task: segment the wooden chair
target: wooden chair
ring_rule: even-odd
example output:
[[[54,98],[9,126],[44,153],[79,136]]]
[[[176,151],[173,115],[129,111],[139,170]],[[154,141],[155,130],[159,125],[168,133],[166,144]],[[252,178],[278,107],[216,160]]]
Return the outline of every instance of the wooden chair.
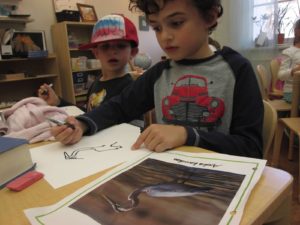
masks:
[[[291,117],[287,118],[282,118],[278,120],[277,129],[275,134],[274,149],[272,162],[272,166],[278,167],[282,141],[284,130],[286,128],[290,129],[288,159],[292,159],[293,154],[294,136],[296,134],[300,140],[300,122],[299,111],[300,89],[300,73],[298,73],[294,75],[293,80],[293,89],[292,100]],[[299,203],[300,201],[300,180],[299,178],[298,189],[299,187],[298,192],[299,193],[298,198]],[[299,174],[300,172],[300,162],[299,164]],[[298,148],[300,151],[300,142]]]
[[[155,109],[153,109],[144,114],[144,121],[145,125],[144,126],[145,128],[154,123],[156,123]]]
[[[152,124],[156,122],[155,116],[155,112],[154,109],[152,110],[150,110],[144,114],[143,118],[144,122],[144,128],[145,128]],[[135,80],[140,76],[142,75],[144,71],[139,68],[135,67],[131,59],[128,63],[131,71],[129,72],[134,80]]]
[[[294,138],[294,134],[297,134],[299,137],[300,131],[300,122],[299,111],[300,89],[300,73],[297,73],[294,75],[293,82],[292,106],[290,117],[286,118],[280,118],[278,122],[277,129],[275,136],[274,150],[273,159],[272,165],[277,166],[278,166],[281,147],[283,132],[284,132],[284,128],[289,128],[292,132],[290,133],[289,142],[289,154],[288,158],[292,160],[293,150]]]
[[[277,89],[276,85],[279,79],[278,78],[278,72],[280,68],[280,64],[281,64],[279,60],[275,58],[273,59],[272,59],[270,63],[271,79],[271,89],[269,95],[270,98],[282,98],[283,96],[283,91],[278,89]]]
[[[263,99],[269,102],[274,108],[277,112],[290,112],[291,108],[291,104],[290,104],[285,101],[281,99],[275,99],[271,100],[269,97],[269,91],[268,78],[268,74],[264,65],[259,64],[258,66],[257,64],[257,69],[258,79],[260,83],[261,88],[261,92]]]
[[[266,159],[268,155],[274,138],[277,122],[277,112],[269,102],[265,100],[263,100],[264,110],[263,133],[263,153],[264,159]]]

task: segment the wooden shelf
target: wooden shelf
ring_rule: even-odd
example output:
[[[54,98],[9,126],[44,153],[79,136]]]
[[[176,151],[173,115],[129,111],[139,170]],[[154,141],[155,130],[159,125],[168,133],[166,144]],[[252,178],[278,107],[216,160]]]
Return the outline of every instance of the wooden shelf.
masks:
[[[52,54],[47,57],[38,57],[34,58],[36,57],[30,58],[18,58],[2,59],[1,58],[0,63],[3,62],[8,62],[19,61],[23,61],[38,60],[53,59],[57,58],[56,57],[56,56]]]
[[[58,76],[57,74],[46,74],[44,75],[37,75],[33,77],[27,77],[19,79],[14,79],[4,80],[0,80],[0,83],[14,82],[19,81],[34,80],[49,78],[59,77]]]
[[[44,83],[53,83],[53,87],[55,92],[61,97],[61,92],[60,75],[57,63],[56,58],[53,54],[53,56],[40,58],[19,58],[0,60],[0,70],[2,74],[15,74],[22,73],[28,76],[23,78],[9,79],[0,79],[0,102],[15,102],[19,101],[24,98],[34,96],[39,87]]]
[[[0,17],[0,22],[3,23],[19,23],[24,24],[34,21],[34,20],[30,18],[26,18],[12,17],[7,17],[4,16]]]
[[[92,68],[94,69],[90,69],[78,70],[74,70],[71,72],[75,73],[80,72],[85,72],[94,71],[101,70],[101,68]]]
[[[59,22],[66,25],[69,25],[80,26],[78,27],[82,26],[86,26],[91,27],[89,26],[94,26],[95,22],[83,22],[69,21],[62,21],[64,22]]]

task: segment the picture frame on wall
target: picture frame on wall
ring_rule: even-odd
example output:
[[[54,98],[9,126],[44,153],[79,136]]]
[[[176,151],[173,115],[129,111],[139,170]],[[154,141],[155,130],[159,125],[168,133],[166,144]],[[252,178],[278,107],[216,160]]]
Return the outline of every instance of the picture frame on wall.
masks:
[[[28,57],[29,52],[46,52],[47,50],[46,44],[45,35],[44,31],[33,31],[27,30],[29,31],[14,31],[11,40],[10,45],[11,43],[13,54],[13,56],[22,57]]]
[[[97,16],[94,6],[85,4],[77,3],[77,5],[80,15],[82,21],[85,22],[97,22],[98,19]]]
[[[144,16],[139,16],[139,30],[142,31],[149,31],[149,24],[147,20],[146,16],[142,15]]]

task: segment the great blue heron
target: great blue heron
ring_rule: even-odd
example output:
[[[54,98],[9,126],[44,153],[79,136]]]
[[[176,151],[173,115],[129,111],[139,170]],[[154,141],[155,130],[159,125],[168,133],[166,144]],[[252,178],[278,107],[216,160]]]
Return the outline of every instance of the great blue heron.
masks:
[[[183,183],[168,182],[166,183],[162,183],[149,185],[136,189],[128,195],[129,206],[122,206],[114,201],[106,195],[102,195],[107,202],[111,205],[115,212],[125,212],[129,211],[133,209],[139,204],[139,200],[138,197],[141,193],[145,193],[149,196],[154,197],[179,197],[190,196],[208,192],[214,188],[208,187],[200,187],[198,186],[185,184]]]

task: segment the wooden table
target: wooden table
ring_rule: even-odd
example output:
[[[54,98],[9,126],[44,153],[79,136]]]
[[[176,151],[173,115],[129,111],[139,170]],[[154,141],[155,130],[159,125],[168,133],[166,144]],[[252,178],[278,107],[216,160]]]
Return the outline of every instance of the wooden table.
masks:
[[[252,224],[257,225],[272,221],[274,225],[285,225],[289,224],[291,209],[292,185],[293,179],[291,175],[285,171],[270,167],[266,167],[261,178],[253,190],[247,203],[241,223],[243,225],[248,225]],[[0,191],[0,225],[19,225],[30,224],[23,212],[24,209],[36,207],[40,207],[54,204],[73,192],[104,174],[107,171],[103,171],[57,189],[53,189],[44,178],[21,192],[12,192],[5,188]],[[197,148],[188,148],[188,152],[207,152],[206,150]]]

